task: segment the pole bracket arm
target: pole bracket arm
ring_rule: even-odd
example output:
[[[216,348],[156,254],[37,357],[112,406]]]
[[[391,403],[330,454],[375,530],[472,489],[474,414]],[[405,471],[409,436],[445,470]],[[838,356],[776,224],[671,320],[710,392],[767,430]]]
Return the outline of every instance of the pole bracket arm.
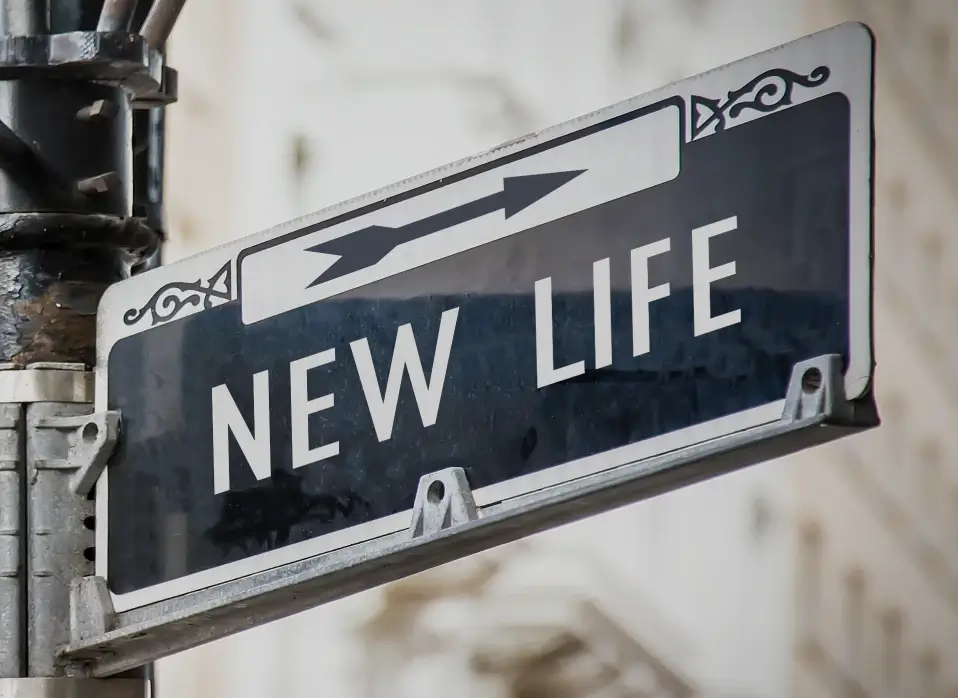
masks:
[[[119,435],[120,421],[120,411],[104,411],[86,415],[55,417],[46,417],[38,421],[36,427],[62,430],[67,432],[69,447],[65,459],[40,461],[36,467],[42,469],[75,470],[70,482],[70,489],[78,496],[87,496],[102,473],[115,447]]]
[[[413,539],[429,536],[454,527],[476,520],[480,515],[464,469],[460,467],[453,467],[423,476],[420,480],[413,507],[413,513],[409,529],[409,536]]]
[[[115,613],[110,593],[105,578],[98,576],[87,576],[72,580],[70,588],[70,631],[71,643],[81,642],[89,638],[99,636],[113,629],[115,622]]]

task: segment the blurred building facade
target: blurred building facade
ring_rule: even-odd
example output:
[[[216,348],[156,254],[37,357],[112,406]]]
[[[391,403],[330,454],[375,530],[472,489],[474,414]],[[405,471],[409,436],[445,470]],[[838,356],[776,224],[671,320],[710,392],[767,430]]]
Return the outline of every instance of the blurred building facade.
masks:
[[[954,306],[958,281],[958,253],[954,225],[958,211],[958,141],[945,125],[958,116],[958,6],[946,1],[911,3],[898,0],[811,0],[806,4],[809,27],[827,26],[852,17],[870,24],[879,41],[876,87],[876,301],[875,338],[879,368],[877,392],[884,425],[873,433],[796,457],[794,469],[798,542],[796,617],[801,620],[795,645],[795,696],[958,696],[958,499],[958,435],[949,428],[958,407],[954,365],[945,348],[958,336]]]
[[[958,7],[950,0],[488,0],[283,0],[199,0],[187,6],[172,43],[172,59],[180,72],[181,102],[171,109],[167,182],[171,260],[258,230],[505,141],[848,19],[864,19],[879,36],[876,309],[878,391],[884,426],[872,433],[767,464],[557,530],[165,660],[158,666],[160,696],[429,698],[450,695],[505,698],[620,696],[738,698],[818,697],[939,698],[958,696],[958,464],[958,436],[948,429],[958,413],[958,374],[950,367],[947,346],[958,333],[958,247],[947,226],[958,214],[958,140],[947,127],[958,114]]]

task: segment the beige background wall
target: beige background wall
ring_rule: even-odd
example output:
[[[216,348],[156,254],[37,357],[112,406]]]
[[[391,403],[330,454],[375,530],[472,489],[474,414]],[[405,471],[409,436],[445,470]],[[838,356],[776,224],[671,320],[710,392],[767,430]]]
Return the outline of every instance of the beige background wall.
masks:
[[[951,344],[958,335],[958,136],[958,5],[949,0],[350,0],[192,0],[175,32],[171,57],[181,73],[181,101],[170,112],[168,202],[172,236],[168,260],[204,249],[543,127],[850,18],[866,19],[879,35],[876,311],[879,394],[885,425],[878,431],[630,507],[166,660],[158,668],[162,696],[369,696],[702,696],[730,698],[846,696],[941,698],[958,695],[958,383]]]

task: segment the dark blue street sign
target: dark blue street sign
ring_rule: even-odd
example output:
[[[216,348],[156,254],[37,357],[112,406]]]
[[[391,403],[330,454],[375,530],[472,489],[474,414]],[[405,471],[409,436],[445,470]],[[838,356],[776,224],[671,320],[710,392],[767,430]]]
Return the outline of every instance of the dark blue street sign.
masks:
[[[861,25],[843,25],[317,214],[300,227],[283,226],[122,282],[108,292],[101,307],[97,407],[121,412],[121,439],[98,489],[98,566],[121,612],[407,530],[421,477],[449,468],[462,468],[479,511],[504,511],[608,471],[779,421],[795,364],[828,355],[840,356],[842,398],[850,403],[871,399],[872,40]],[[673,487],[704,476],[677,466]],[[740,464],[725,462],[706,474],[725,472]]]

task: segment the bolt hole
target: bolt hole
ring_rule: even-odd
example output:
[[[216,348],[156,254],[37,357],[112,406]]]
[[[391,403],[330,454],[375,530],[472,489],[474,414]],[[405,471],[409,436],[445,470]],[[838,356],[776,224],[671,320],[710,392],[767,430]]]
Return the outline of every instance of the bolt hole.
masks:
[[[809,369],[803,374],[801,383],[803,391],[807,394],[812,394],[818,391],[821,387],[823,378],[820,370],[814,367]]]
[[[99,433],[99,428],[96,423],[90,422],[85,424],[81,431],[81,437],[84,442],[88,444],[91,444],[96,441]]]
[[[84,526],[89,530],[94,530],[96,525],[96,516],[86,516],[83,521]]]
[[[96,555],[94,547],[89,547],[84,549],[83,554],[85,559],[90,562],[95,562]]]
[[[427,490],[427,498],[431,503],[436,504],[442,501],[445,495],[445,487],[443,482],[439,480],[434,480],[429,486]]]

